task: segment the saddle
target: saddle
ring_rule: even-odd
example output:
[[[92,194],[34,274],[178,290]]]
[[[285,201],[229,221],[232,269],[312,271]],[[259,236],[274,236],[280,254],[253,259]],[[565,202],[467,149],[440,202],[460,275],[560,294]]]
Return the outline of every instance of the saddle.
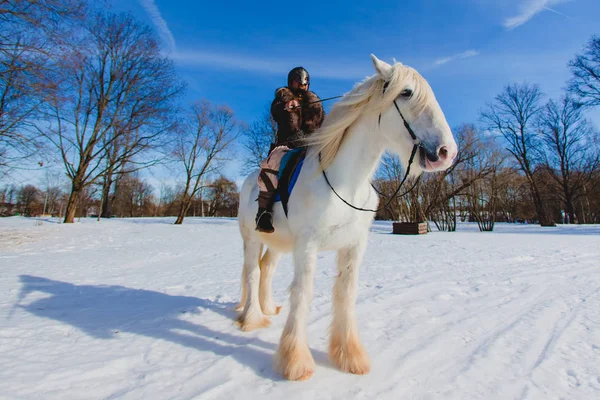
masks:
[[[281,161],[278,176],[279,184],[274,199],[275,202],[281,201],[285,213],[287,218],[288,212],[288,206],[289,198],[295,185],[301,170],[306,154],[306,147],[300,147],[289,150],[284,156]]]

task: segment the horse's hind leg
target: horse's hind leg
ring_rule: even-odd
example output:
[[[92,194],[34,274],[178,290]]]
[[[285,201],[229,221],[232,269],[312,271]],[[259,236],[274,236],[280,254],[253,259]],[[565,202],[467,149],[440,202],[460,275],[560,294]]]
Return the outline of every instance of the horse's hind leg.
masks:
[[[243,331],[248,331],[269,326],[270,322],[268,318],[264,316],[260,306],[259,295],[259,286],[260,278],[259,259],[262,249],[262,245],[258,240],[244,239],[244,276],[242,280],[246,287],[246,295],[242,294],[242,300],[246,297],[245,305],[243,310],[238,318],[238,322]]]
[[[259,293],[260,303],[262,310],[265,315],[275,315],[280,312],[281,306],[277,306],[273,300],[272,295],[272,281],[275,270],[281,257],[281,253],[271,249],[267,248],[267,250],[260,261],[260,284]]]
[[[355,374],[367,374],[371,368],[369,358],[359,338],[355,314],[355,305],[357,294],[357,288],[359,265],[364,253],[364,243],[355,247],[338,250],[338,273],[333,291],[333,319],[331,330],[329,356],[333,363],[341,370]]]

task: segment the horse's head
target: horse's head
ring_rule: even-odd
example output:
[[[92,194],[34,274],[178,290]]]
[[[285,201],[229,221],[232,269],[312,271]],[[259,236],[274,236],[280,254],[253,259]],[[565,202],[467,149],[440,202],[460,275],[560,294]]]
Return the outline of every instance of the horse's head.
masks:
[[[432,172],[446,169],[451,166],[453,161],[457,154],[457,145],[454,139],[450,128],[429,84],[417,71],[400,63],[396,63],[392,66],[372,55],[372,59],[381,87],[381,103],[378,109],[380,113],[380,130],[388,142],[387,147],[398,154],[404,163],[408,162],[414,143],[420,143],[420,148],[415,157],[410,170],[417,173],[421,171]]]

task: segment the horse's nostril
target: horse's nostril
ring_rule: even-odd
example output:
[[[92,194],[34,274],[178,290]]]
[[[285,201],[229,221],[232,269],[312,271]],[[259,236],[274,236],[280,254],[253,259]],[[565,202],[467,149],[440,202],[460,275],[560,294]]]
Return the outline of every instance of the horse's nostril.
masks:
[[[443,146],[438,150],[438,155],[440,159],[444,160],[448,158],[448,151],[447,147]]]

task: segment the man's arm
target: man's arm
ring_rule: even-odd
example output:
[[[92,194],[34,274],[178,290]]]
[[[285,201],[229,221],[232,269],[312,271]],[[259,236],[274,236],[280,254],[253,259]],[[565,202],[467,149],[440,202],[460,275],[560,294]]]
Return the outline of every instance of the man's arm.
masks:
[[[284,87],[277,90],[275,99],[272,103],[271,110],[272,115],[278,126],[277,135],[277,144],[287,144],[301,128],[302,108],[300,107],[293,108],[285,107],[291,102],[297,102],[297,100],[289,88]]]
[[[275,94],[275,98],[272,103],[271,107],[271,111],[272,115],[276,122],[287,120],[289,112],[286,108],[286,104],[291,101],[296,99],[294,98],[292,91],[285,87],[283,87],[276,90]]]
[[[321,102],[318,96],[313,92],[307,92],[306,99],[303,108],[303,120],[302,129],[306,134],[311,133],[320,127],[325,117],[325,113]]]

